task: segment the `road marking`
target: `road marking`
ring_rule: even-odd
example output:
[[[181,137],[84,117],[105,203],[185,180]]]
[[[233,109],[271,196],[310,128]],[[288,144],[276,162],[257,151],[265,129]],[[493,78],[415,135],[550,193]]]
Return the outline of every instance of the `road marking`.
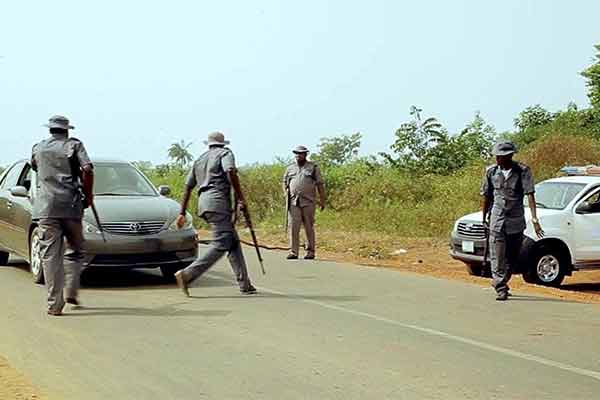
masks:
[[[572,365],[563,363],[538,356],[494,345],[460,336],[455,335],[442,331],[407,323],[402,322],[373,314],[339,306],[311,299],[306,299],[301,296],[283,292],[272,289],[257,286],[258,289],[265,292],[288,297],[295,298],[303,302],[329,309],[367,318],[392,325],[428,334],[434,336],[442,337],[453,341],[466,344],[483,349],[525,360],[535,362],[542,365],[559,369],[580,375],[596,379],[600,381],[600,372],[577,367]],[[232,281],[210,273],[207,275],[214,279],[229,282]]]

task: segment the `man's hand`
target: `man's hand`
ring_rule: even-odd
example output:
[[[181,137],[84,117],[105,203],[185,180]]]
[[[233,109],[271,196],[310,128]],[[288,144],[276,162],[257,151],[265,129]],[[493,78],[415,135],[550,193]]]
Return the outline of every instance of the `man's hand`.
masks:
[[[322,211],[326,208],[326,204],[325,200],[321,199],[319,203],[320,209]]]
[[[181,214],[180,214],[177,218],[176,224],[178,229],[182,229],[186,222],[186,216]]]
[[[538,238],[540,238],[544,237],[545,234],[539,222],[540,221],[533,221],[533,223],[534,229]]]

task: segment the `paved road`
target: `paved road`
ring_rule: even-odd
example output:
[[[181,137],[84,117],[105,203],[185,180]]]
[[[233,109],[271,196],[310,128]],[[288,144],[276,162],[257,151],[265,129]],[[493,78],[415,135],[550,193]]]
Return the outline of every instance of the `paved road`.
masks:
[[[220,264],[192,290],[192,298],[187,299],[172,285],[168,285],[153,271],[90,271],[84,276],[83,309],[70,311],[62,318],[44,315],[44,288],[32,284],[24,266],[17,261],[0,269],[0,352],[53,400],[132,399],[463,399],[596,399],[600,393],[600,307],[520,294],[507,303],[496,303],[492,291],[477,286],[395,271],[324,262],[284,261],[281,253],[265,253],[268,276],[260,277],[256,263],[250,266],[262,294],[249,297],[237,294],[228,265]],[[254,262],[252,251],[246,254]]]

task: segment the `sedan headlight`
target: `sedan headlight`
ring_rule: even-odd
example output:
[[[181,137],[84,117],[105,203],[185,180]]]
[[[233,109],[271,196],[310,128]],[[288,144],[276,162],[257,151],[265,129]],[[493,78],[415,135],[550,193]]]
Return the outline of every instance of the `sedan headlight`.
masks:
[[[98,228],[94,225],[84,220],[82,222],[83,231],[86,233],[92,233],[99,234],[101,233]]]
[[[186,212],[185,221],[185,223],[181,229],[182,230],[187,230],[193,228],[193,219],[192,215],[188,212]],[[174,231],[175,231],[179,230],[177,226],[177,217],[171,224],[169,227],[169,230]]]

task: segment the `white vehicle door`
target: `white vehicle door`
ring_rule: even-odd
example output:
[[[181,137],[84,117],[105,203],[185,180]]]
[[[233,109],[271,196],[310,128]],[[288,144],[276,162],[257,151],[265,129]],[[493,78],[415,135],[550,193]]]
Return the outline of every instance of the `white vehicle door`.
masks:
[[[576,204],[574,214],[574,243],[576,263],[582,267],[586,265],[593,266],[600,266],[600,189],[596,189]]]

